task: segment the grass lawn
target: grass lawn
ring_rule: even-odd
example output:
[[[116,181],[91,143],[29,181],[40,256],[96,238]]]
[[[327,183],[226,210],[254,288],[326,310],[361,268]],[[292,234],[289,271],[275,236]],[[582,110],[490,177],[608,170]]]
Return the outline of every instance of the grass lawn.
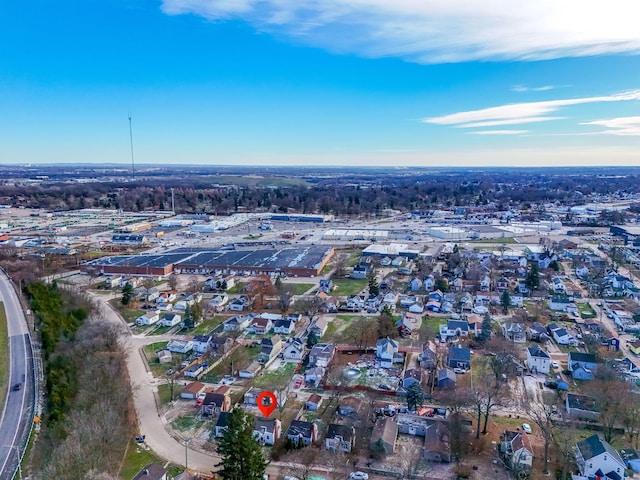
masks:
[[[332,296],[339,295],[344,296],[353,295],[359,293],[364,287],[368,285],[368,279],[337,279],[332,282],[337,288],[328,294]]]
[[[253,384],[259,388],[264,388],[282,385],[285,380],[291,379],[295,371],[296,364],[292,363],[288,363],[280,367],[277,370],[265,372],[262,376],[255,378]]]
[[[175,419],[171,424],[174,429],[181,431],[183,431],[200,428],[206,421],[199,419],[192,415],[182,415]]]
[[[166,333],[174,327],[168,327],[164,326],[166,327],[159,327],[155,328],[151,333],[150,331],[150,335],[161,335]]]
[[[120,314],[124,318],[126,322],[131,323],[135,321],[139,317],[147,313],[149,313],[144,310],[134,309],[123,306],[119,298],[115,298],[108,301]]]
[[[420,331],[420,338],[425,339],[431,339],[439,335],[439,325],[447,323],[447,319],[445,318],[429,316],[430,317],[424,317],[423,320]]]
[[[596,317],[596,313],[593,309],[589,303],[576,303],[576,306],[582,318],[594,318]]]
[[[204,321],[197,326],[191,330],[187,329],[183,329],[178,333],[182,334],[193,335],[201,335],[208,334],[212,330],[223,322],[227,317],[215,316],[212,318]]]
[[[142,468],[151,463],[157,463],[164,465],[165,461],[158,457],[151,451],[144,448],[132,440],[129,444],[121,470],[119,473],[119,478],[126,480],[132,479]],[[177,475],[184,470],[173,465],[168,465],[169,474],[173,476]]]
[[[161,405],[166,405],[171,401],[170,388],[168,384],[162,384],[158,386],[158,394],[160,401]],[[174,398],[178,393],[178,386],[174,384]]]
[[[8,329],[6,316],[4,306],[4,304],[0,302],[0,405],[4,405],[4,400],[6,392],[6,386],[8,383],[8,377],[9,373],[8,368],[9,357],[8,348]]]
[[[294,295],[302,295],[308,291],[309,290],[315,287],[315,283],[287,283],[287,285],[293,287],[294,291]]]

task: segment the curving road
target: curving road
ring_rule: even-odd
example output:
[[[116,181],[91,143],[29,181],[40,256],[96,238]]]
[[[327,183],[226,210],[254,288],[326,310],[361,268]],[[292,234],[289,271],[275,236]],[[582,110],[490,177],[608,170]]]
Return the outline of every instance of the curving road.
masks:
[[[2,271],[0,271],[0,299],[3,303],[7,319],[9,340],[9,364],[10,378],[6,401],[2,411],[2,417],[0,421],[0,480],[8,480],[13,478],[19,466],[19,459],[23,453],[33,421],[35,398],[35,383],[33,363],[33,354],[26,320],[18,298],[10,281]],[[21,384],[20,390],[13,390],[13,385]]]

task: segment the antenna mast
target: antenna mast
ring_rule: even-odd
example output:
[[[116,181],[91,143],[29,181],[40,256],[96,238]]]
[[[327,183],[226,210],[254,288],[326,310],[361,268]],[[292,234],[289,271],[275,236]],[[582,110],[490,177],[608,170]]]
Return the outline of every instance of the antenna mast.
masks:
[[[130,111],[128,115],[130,134],[130,143],[131,155],[131,159],[132,171],[131,169],[132,180],[136,179],[135,178],[134,157],[133,147],[132,130],[132,117]]]

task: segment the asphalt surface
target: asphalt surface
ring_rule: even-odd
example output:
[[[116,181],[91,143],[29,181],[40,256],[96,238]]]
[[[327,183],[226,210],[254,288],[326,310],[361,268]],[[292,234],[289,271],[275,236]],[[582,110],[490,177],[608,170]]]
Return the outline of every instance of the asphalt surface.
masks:
[[[0,271],[0,298],[4,305],[7,319],[9,339],[10,375],[9,388],[0,423],[0,480],[8,480],[13,478],[18,468],[19,460],[27,441],[30,429],[32,425],[35,400],[34,392],[35,386],[33,363],[33,355],[26,320],[12,285],[4,273]],[[20,384],[20,390],[13,390],[16,384]]]

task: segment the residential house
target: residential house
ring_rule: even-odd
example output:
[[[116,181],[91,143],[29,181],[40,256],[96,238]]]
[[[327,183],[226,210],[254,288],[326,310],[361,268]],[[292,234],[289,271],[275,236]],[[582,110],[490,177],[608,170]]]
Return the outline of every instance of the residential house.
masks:
[[[223,328],[224,332],[240,332],[245,330],[250,324],[253,318],[253,315],[237,315],[226,320],[223,324]]]
[[[172,352],[165,348],[162,349],[157,351],[156,350],[157,359],[158,357],[158,362],[161,364],[167,364],[172,362]]]
[[[270,331],[273,325],[269,318],[259,317],[255,317],[247,329],[247,333],[260,334],[265,334]]]
[[[203,373],[205,369],[208,365],[200,363],[194,363],[186,368],[183,373],[185,377],[195,378],[199,378],[199,376]]]
[[[308,332],[309,334],[313,333],[317,338],[322,338],[326,332],[328,325],[328,321],[326,317],[322,316],[314,320],[313,320],[308,328]]]
[[[308,410],[313,411],[317,411],[322,401],[323,397],[316,393],[311,394],[305,403],[305,408]]]
[[[182,322],[182,318],[179,314],[169,313],[168,314],[164,314],[158,323],[159,327],[173,327],[178,325]]]
[[[195,335],[193,339],[193,350],[196,352],[201,354],[207,352],[211,346],[212,336],[208,335]]]
[[[436,367],[437,354],[436,353],[436,347],[434,343],[430,341],[424,344],[422,353],[419,358],[419,361],[422,368],[431,369]]]
[[[160,290],[156,287],[152,287],[148,289],[147,288],[145,293],[141,296],[142,300],[148,302],[154,302],[158,298],[160,294]]]
[[[547,387],[555,389],[559,391],[569,391],[569,385],[559,374],[555,374],[546,378],[544,384]]]
[[[479,285],[479,291],[482,292],[489,292],[491,287],[491,282],[490,277],[486,275],[480,280]]]
[[[262,365],[258,362],[254,360],[247,368],[241,369],[238,373],[239,378],[255,378],[258,372],[262,369]]]
[[[368,278],[370,270],[370,267],[366,265],[361,264],[357,264],[353,269],[352,273],[350,274],[350,278],[355,279],[364,279]]]
[[[174,305],[173,309],[181,312],[184,313],[189,305],[187,301],[185,300],[178,300]]]
[[[596,399],[593,397],[585,395],[571,393],[567,393],[565,399],[565,408],[569,416],[575,419],[588,420],[597,420],[599,416],[599,408]]]
[[[592,380],[594,377],[595,370],[597,366],[597,360],[595,354],[591,353],[587,353],[572,351],[568,355],[568,370],[572,372],[572,378],[579,380]]]
[[[500,277],[496,282],[496,289],[497,291],[502,292],[509,289],[510,285],[510,283],[508,279],[504,277]]]
[[[448,389],[455,388],[457,383],[456,375],[452,369],[448,368],[442,368],[437,373],[437,382],[438,388]]]
[[[419,436],[423,436],[425,439],[423,450],[423,456],[427,461],[442,462],[447,462],[451,459],[449,440],[450,434],[446,425],[441,419],[432,418],[411,414],[401,414],[396,415],[399,433]]]
[[[539,342],[544,343],[550,339],[549,334],[546,328],[542,324],[538,322],[534,322],[528,329],[528,333],[530,340]]]
[[[355,428],[352,426],[333,424],[329,424],[327,433],[325,437],[325,447],[329,450],[336,452],[340,452],[349,453],[355,445]]]
[[[462,278],[461,277],[457,277],[451,281],[450,284],[450,290],[453,292],[461,292],[464,286],[464,282]]]
[[[297,337],[292,338],[288,338],[282,353],[282,357],[283,361],[287,362],[298,363],[302,362],[304,356],[305,350],[305,346],[303,340]]]
[[[164,304],[171,303],[175,301],[177,297],[176,293],[172,291],[161,292],[160,294],[156,299],[156,304]]]
[[[394,453],[398,432],[398,426],[396,421],[393,418],[383,417],[377,419],[372,431],[369,443],[369,449],[374,452],[389,454]]]
[[[293,322],[294,324],[301,320],[302,318],[302,314],[298,313],[289,313],[283,318],[286,320]]]
[[[211,350],[217,354],[224,354],[230,349],[234,342],[231,338],[221,335],[212,335],[209,344]],[[195,336],[194,339],[195,342]],[[194,346],[195,349],[195,343]]]
[[[205,386],[203,383],[197,381],[191,382],[184,387],[179,396],[184,399],[196,399],[200,393],[204,392]]]
[[[640,355],[640,339],[637,339],[633,341],[627,341],[626,345],[631,353],[635,355]]]
[[[507,321],[502,326],[503,335],[506,339],[515,343],[526,343],[526,330],[524,324],[519,322]]]
[[[211,290],[227,291],[235,286],[235,278],[231,275],[227,276],[221,276],[214,278],[210,278],[205,281],[205,286]]]
[[[429,275],[423,280],[424,289],[426,292],[430,292],[434,289],[435,283],[435,279],[433,275]]]
[[[220,438],[224,435],[224,431],[228,428],[230,420],[230,412],[221,412],[219,415],[214,429],[216,438]]]
[[[214,309],[218,312],[224,311],[224,306],[229,302],[229,298],[227,294],[219,294],[215,295],[208,301],[208,306]]]
[[[380,361],[382,368],[392,368],[395,356],[398,352],[399,348],[398,342],[394,340],[387,337],[378,340],[376,344],[376,356]]]
[[[170,340],[167,345],[166,348],[170,351],[174,353],[180,353],[184,354],[190,352],[193,348],[193,342],[190,340]]]
[[[415,277],[409,282],[409,287],[411,291],[415,292],[421,290],[423,287],[423,283],[419,278]]]
[[[336,351],[336,347],[331,344],[315,344],[312,348],[309,354],[309,365],[313,367],[322,367],[326,368],[334,357]]]
[[[333,284],[331,279],[320,279],[319,285],[318,288],[318,292],[329,293],[333,290]]]
[[[298,420],[293,420],[287,432],[287,438],[291,440],[296,446],[307,446],[317,441],[318,437],[318,432],[317,427],[314,423]]]
[[[286,335],[290,335],[294,330],[294,322],[290,320],[286,319],[282,319],[276,321],[273,325],[274,333]]]
[[[251,305],[249,298],[245,296],[240,296],[229,303],[228,309],[231,311],[241,312],[249,309]]]
[[[595,434],[587,438],[578,442],[574,450],[577,467],[582,478],[614,479],[621,480],[625,475],[626,466],[619,453],[607,442],[597,434]]]
[[[422,381],[422,369],[409,369],[404,372],[403,376],[402,383],[403,388],[408,389],[412,384],[416,383],[420,385]]]
[[[449,319],[446,324],[441,324],[439,328],[440,329],[439,333],[442,340],[445,341],[451,338],[467,337],[469,334],[469,323],[465,320]]]
[[[253,433],[254,438],[262,445],[274,445],[275,441],[281,436],[281,421],[277,419],[256,418]]]
[[[220,413],[221,412],[228,412],[231,407],[231,399],[227,394],[215,392],[207,392],[202,404],[202,412],[203,416],[212,416]]]
[[[530,474],[532,469],[533,455],[530,444],[527,437],[526,441],[529,445],[529,449],[525,444],[525,438],[522,432],[518,431],[505,430],[500,438],[500,452],[505,462],[505,464],[509,466],[510,470],[517,473],[517,476]]]
[[[133,478],[133,480],[169,480],[168,471],[161,465],[157,463],[151,463],[142,468]]]
[[[144,325],[144,326],[156,324],[159,320],[160,318],[158,313],[153,312],[153,313],[149,312],[139,317],[135,320],[136,325]]]
[[[548,374],[551,362],[551,358],[549,354],[538,346],[536,345],[527,348],[527,359],[526,361],[527,367],[532,373]]]
[[[569,345],[575,342],[574,337],[568,333],[565,329],[561,327],[556,328],[552,329],[552,335],[555,341],[560,345]]]
[[[385,294],[382,301],[382,307],[387,307],[394,311],[399,300],[399,295],[395,292],[392,291]]]
[[[553,297],[549,299],[549,308],[554,311],[559,311],[566,312],[569,305],[570,305],[571,301],[568,297]]]
[[[471,354],[471,350],[468,348],[458,346],[454,347],[450,347],[448,352],[447,361],[447,365],[451,368],[460,368],[466,370],[470,369]]]
[[[575,274],[578,278],[582,278],[586,277],[589,273],[590,271],[588,267],[584,264],[583,264],[576,267]]]
[[[397,328],[399,333],[404,336],[410,336],[413,332],[417,332],[420,328],[422,321],[422,317],[421,315],[403,311],[402,316],[396,323]]]
[[[277,355],[281,352],[283,347],[283,343],[279,335],[275,335],[271,337],[266,337],[261,340],[261,349],[258,355],[258,362],[265,364],[270,362],[277,357]]]
[[[360,398],[352,396],[348,396],[341,399],[338,406],[338,414],[345,416],[351,416],[356,415],[362,406],[362,401]]]

